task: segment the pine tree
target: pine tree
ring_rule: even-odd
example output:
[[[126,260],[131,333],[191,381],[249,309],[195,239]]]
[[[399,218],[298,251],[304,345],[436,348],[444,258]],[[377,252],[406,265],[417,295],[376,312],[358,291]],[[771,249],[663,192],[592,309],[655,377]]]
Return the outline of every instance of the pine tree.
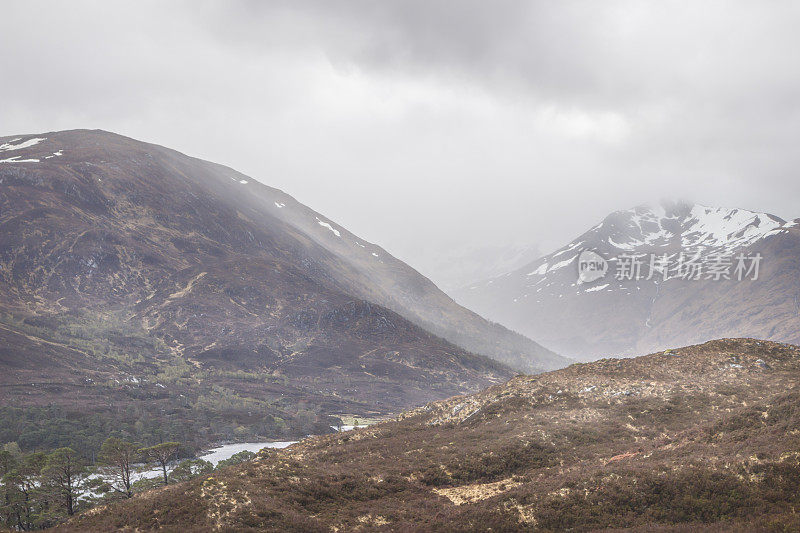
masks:
[[[102,444],[99,457],[105,468],[112,480],[112,488],[117,492],[124,495],[129,498],[133,496],[132,487],[132,471],[134,463],[138,460],[139,454],[140,446],[134,443],[115,437],[110,437]]]
[[[170,460],[174,458],[181,445],[179,442],[167,442],[141,449],[140,452],[142,455],[155,462],[162,468],[164,485],[168,485],[168,477],[167,466]]]

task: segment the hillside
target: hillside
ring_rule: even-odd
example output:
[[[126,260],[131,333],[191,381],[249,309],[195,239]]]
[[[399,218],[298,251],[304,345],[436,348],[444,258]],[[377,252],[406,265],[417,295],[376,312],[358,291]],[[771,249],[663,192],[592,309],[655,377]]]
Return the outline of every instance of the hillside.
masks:
[[[215,440],[295,436],[327,431],[338,414],[378,415],[481,388],[513,375],[509,368],[482,355],[476,355],[441,338],[457,326],[465,345],[489,345],[537,365],[546,363],[525,349],[539,346],[461,308],[412,269],[286,196],[230,169],[110,133],[80,130],[0,139],[0,401],[0,441],[17,441],[28,447],[64,445],[92,448],[101,434],[114,427],[147,441],[168,437],[200,444]],[[355,259],[351,248],[365,251]]]
[[[454,302],[426,278],[379,247],[363,240],[279,190],[267,186],[229,168],[188,157],[175,151],[101,131],[76,130],[36,137],[4,138],[0,154],[14,155],[3,160],[0,168],[7,177],[5,183],[20,180],[43,185],[39,172],[60,169],[72,175],[71,180],[59,182],[65,199],[74,206],[85,204],[99,214],[111,207],[117,216],[130,216],[140,229],[189,232],[181,235],[169,235],[172,259],[191,262],[187,258],[220,258],[220,246],[231,246],[246,254],[275,253],[274,247],[283,247],[307,274],[342,291],[389,308],[427,330],[472,352],[486,355],[523,370],[536,371],[562,366],[568,362],[527,338],[485,320]]]
[[[128,501],[92,510],[59,528],[63,531],[149,530],[153,529],[305,531],[377,530],[442,531],[485,530],[590,531],[622,527],[629,531],[791,531],[800,527],[796,510],[800,497],[800,347],[750,339],[725,339],[630,359],[606,359],[535,376],[520,376],[480,393],[431,404],[407,413],[394,421],[348,433],[311,438],[282,451],[263,451],[256,461],[209,477],[147,493]]]
[[[517,270],[451,293],[458,301],[507,326],[538,339],[562,353],[585,361],[618,353],[631,355],[723,337],[742,336],[762,338],[784,342],[800,342],[797,300],[800,293],[797,262],[800,234],[795,224],[766,213],[685,203],[667,203],[655,206],[642,206],[614,213],[565,246]],[[608,262],[607,274],[589,282],[578,278],[578,259],[583,251],[593,251]],[[761,256],[757,279],[751,274],[738,281],[735,270],[739,253],[747,257]],[[714,279],[712,270],[718,259],[729,262],[728,279]],[[634,256],[640,264],[639,280],[619,275],[632,272],[625,269]],[[694,261],[698,270],[680,269]],[[666,274],[661,262],[666,255]],[[699,279],[686,279],[695,274]]]

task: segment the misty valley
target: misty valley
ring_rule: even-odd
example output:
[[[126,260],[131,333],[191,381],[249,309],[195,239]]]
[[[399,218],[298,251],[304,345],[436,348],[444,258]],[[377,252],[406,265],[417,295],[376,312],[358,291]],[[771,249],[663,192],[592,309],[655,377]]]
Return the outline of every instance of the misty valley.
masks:
[[[367,2],[0,0],[0,532],[563,532],[786,533],[800,530],[800,181],[796,179],[800,125],[800,65],[790,54],[800,46],[800,8],[792,3],[554,2]]]

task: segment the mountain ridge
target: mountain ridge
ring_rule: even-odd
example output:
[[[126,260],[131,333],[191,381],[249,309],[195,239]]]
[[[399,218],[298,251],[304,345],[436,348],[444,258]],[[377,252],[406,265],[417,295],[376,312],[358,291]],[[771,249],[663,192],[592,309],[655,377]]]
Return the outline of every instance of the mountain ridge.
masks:
[[[497,321],[529,335],[535,335],[561,352],[589,360],[610,353],[634,353],[734,334],[738,331],[726,325],[735,321],[744,301],[727,301],[719,295],[729,289],[728,281],[707,281],[705,277],[715,258],[722,257],[733,262],[740,252],[749,258],[759,253],[758,248],[770,249],[771,255],[761,262],[761,280],[749,282],[750,296],[757,296],[760,286],[777,308],[783,299],[771,289],[771,278],[785,276],[774,268],[785,254],[795,249],[791,235],[796,231],[797,221],[787,222],[773,215],[734,208],[717,208],[682,202],[676,202],[656,207],[642,206],[615,212],[566,245],[520,269],[452,293],[456,299]],[[717,310],[714,323],[701,324],[696,337],[681,336],[678,304],[668,302],[679,293],[685,306],[693,292],[696,299]],[[608,272],[600,279],[586,282],[578,276],[578,257],[584,250],[595,253],[608,262]],[[768,330],[774,322],[765,321],[753,324],[742,332],[775,340],[797,342],[797,336],[773,337]],[[641,279],[619,279],[622,258],[640,257]],[[659,325],[648,319],[658,315],[664,319],[661,301],[673,308],[670,326],[673,336],[658,330]],[[693,259],[701,265],[701,279],[678,279],[680,263],[687,267]],[[665,254],[668,259],[668,273],[658,263]],[[597,317],[609,319],[608,327],[603,331]],[[777,241],[784,242],[783,250],[768,243]],[[729,273],[731,278],[738,265],[733,264]]]
[[[272,207],[276,211],[290,210],[289,197],[228,168],[185,156],[175,151],[102,131],[76,131],[0,138],[0,335],[3,339],[0,357],[4,419],[34,417],[18,436],[22,443],[34,447],[50,436],[50,419],[77,415],[85,428],[116,422],[127,431],[165,431],[186,440],[286,437],[328,431],[337,414],[381,415],[406,406],[479,388],[513,374],[507,366],[460,348],[381,304],[416,279],[430,291],[425,279],[386,256],[381,258],[401,272],[394,288],[370,287],[378,275],[356,268],[332,246],[319,245],[326,235],[351,236],[317,214],[311,227],[324,233],[311,235],[264,206],[264,199],[279,193],[285,208]],[[488,332],[493,326],[453,303],[457,320],[472,320],[473,327]],[[89,446],[100,430],[74,438],[62,433],[56,444]],[[54,418],[47,415],[48,406],[62,410]]]
[[[222,176],[231,181],[209,181],[203,185],[213,187],[215,192],[226,197],[254,219],[270,216],[303,232],[306,237],[336,256],[335,262],[330,258],[313,266],[320,269],[319,274],[331,281],[331,273],[321,269],[333,269],[340,288],[389,308],[426,329],[468,350],[491,356],[520,370],[538,371],[564,365],[568,363],[552,352],[517,333],[487,322],[475,313],[458,305],[431,282],[411,267],[393,257],[381,247],[360,239],[338,224],[305,206],[288,194],[257,181],[226,166],[191,158],[194,162],[210,165]],[[165,150],[176,156],[189,157],[177,151],[142,142],[151,149]],[[91,130],[94,134],[118,136],[101,130]],[[88,130],[74,130],[68,133],[83,134]],[[133,142],[141,142],[122,136],[117,137]]]

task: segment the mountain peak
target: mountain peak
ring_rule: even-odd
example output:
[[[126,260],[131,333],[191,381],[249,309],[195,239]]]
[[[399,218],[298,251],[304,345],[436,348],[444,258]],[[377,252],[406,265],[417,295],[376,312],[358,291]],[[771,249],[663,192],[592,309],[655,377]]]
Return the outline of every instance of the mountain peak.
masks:
[[[561,248],[515,271],[472,286],[455,294],[458,299],[492,319],[537,338],[564,353],[589,358],[612,353],[630,354],[673,344],[689,343],[746,331],[749,335],[792,342],[798,338],[788,325],[796,322],[795,290],[786,290],[794,284],[794,261],[784,256],[795,244],[797,221],[787,222],[772,214],[738,208],[712,206],[682,201],[669,201],[655,204],[644,204],[611,213],[603,221]],[[755,271],[745,267],[751,274],[747,282],[732,286],[737,263],[734,258],[742,252],[742,258],[769,255],[759,262],[761,278],[754,282]],[[606,271],[589,281],[579,276],[579,257],[588,250],[606,261]],[[620,275],[621,267],[632,255],[640,265],[629,278]],[[682,258],[689,258],[697,264],[690,279],[679,267]],[[741,307],[747,302],[761,301],[766,290],[773,305]],[[718,262],[721,269],[730,264],[726,277],[708,278]],[[774,316],[774,321],[763,319],[752,324],[743,318],[754,314]],[[782,276],[775,289],[771,291],[770,276]],[[770,322],[770,326],[758,330],[754,324]],[[713,319],[700,325],[701,317],[714,315]]]
[[[596,246],[608,248],[611,253],[662,249],[666,252],[679,249],[692,249],[700,251],[728,252],[739,247],[748,245],[784,225],[784,220],[771,214],[736,208],[716,207],[682,201],[653,204],[643,204],[627,210],[618,211],[608,216],[601,224],[589,231],[595,235],[585,235],[577,240],[591,241]]]

